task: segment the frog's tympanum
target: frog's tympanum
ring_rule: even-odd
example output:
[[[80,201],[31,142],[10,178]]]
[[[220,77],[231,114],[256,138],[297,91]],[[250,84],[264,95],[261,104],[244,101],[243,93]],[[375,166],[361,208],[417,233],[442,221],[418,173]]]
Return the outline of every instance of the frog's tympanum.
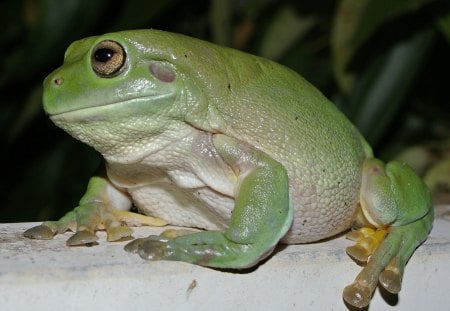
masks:
[[[48,221],[25,232],[26,237],[46,239],[70,229],[76,232],[66,243],[71,246],[93,243],[97,240],[96,230],[106,230],[109,242],[132,236],[132,225],[171,225],[199,228],[204,231],[166,234],[133,240],[125,248],[148,260],[172,260],[219,268],[238,269],[254,266],[270,254],[278,243],[296,244],[322,240],[354,227],[349,237],[357,242],[346,250],[357,262],[368,262],[355,281],[343,290],[346,303],[359,307],[367,306],[378,283],[390,292],[399,293],[405,265],[414,251],[427,237],[433,222],[433,212],[428,189],[409,167],[399,162],[384,163],[373,157],[371,149],[359,132],[329,100],[297,73],[269,60],[181,35],[153,30],[138,30],[106,34],[74,42],[67,50],[63,65],[48,76],[44,83],[44,109],[54,123],[74,137],[96,149],[106,160],[106,173],[92,177],[78,206],[58,221]],[[134,205],[141,214],[128,211]]]

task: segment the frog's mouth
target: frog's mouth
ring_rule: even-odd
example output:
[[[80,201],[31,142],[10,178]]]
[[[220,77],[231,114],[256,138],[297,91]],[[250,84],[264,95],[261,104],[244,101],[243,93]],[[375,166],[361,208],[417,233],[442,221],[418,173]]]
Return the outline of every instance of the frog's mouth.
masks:
[[[139,115],[156,113],[158,107],[161,107],[161,103],[167,103],[169,98],[174,97],[175,93],[170,93],[166,94],[154,94],[130,98],[108,102],[101,103],[97,102],[95,104],[87,105],[83,107],[70,108],[71,104],[67,105],[68,109],[61,111],[54,111],[58,109],[49,109],[49,105],[44,102],[44,109],[47,114],[54,121],[60,120],[71,121],[79,121],[83,120],[87,121],[91,121],[107,119],[113,119],[117,116],[122,114],[131,115]],[[54,107],[58,105],[51,105]]]

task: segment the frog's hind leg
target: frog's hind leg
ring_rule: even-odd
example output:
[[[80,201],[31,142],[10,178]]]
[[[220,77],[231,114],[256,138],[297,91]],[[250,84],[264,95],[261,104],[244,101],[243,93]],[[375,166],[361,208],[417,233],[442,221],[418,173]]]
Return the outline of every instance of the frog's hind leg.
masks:
[[[293,220],[293,211],[289,198],[289,188],[287,172],[283,166],[262,152],[232,138],[217,133],[214,137],[214,144],[220,154],[236,173],[237,177],[235,204],[228,229],[223,232],[206,231],[191,234],[170,236],[151,236],[146,238],[134,240],[125,247],[127,251],[139,254],[142,258],[150,260],[168,260],[181,261],[219,268],[241,269],[255,265],[272,251],[275,246],[290,228]]]
[[[240,193],[235,202],[235,207],[229,228],[225,232],[205,231],[195,233],[183,232],[166,232],[159,236],[150,236],[146,238],[136,239],[125,246],[126,251],[139,254],[143,258],[149,260],[167,260],[182,261],[210,267],[222,268],[241,269],[253,266],[269,254],[291,225],[293,217],[292,208],[289,203],[287,176],[283,170],[274,174],[263,169],[254,170],[246,176],[240,187]],[[281,176],[282,181],[279,185],[273,178],[277,179]]]
[[[345,288],[343,295],[345,301],[351,305],[361,308],[367,306],[378,283],[391,293],[399,293],[405,265],[417,247],[425,241],[431,229],[434,215],[429,192],[423,183],[410,168],[403,164],[395,161],[384,165],[381,161],[374,159],[368,159],[364,165],[361,195],[361,209],[366,219],[375,229],[363,228],[350,234],[351,239],[357,240],[356,245],[348,248],[347,253],[358,261],[367,263],[353,283]]]

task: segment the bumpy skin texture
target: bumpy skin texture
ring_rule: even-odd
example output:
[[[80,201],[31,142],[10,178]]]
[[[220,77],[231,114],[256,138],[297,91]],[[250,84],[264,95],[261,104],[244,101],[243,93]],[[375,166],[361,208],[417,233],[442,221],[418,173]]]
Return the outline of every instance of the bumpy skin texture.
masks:
[[[269,254],[278,242],[297,243],[316,241],[342,232],[356,223],[377,228],[353,233],[350,237],[359,242],[347,252],[353,257],[369,264],[344,292],[345,301],[358,307],[367,305],[379,278],[383,286],[394,293],[399,291],[404,267],[415,248],[426,239],[433,219],[429,195],[425,186],[409,168],[397,162],[386,164],[373,158],[371,149],[351,123],[316,89],[295,72],[268,60],[184,36],[153,30],[143,30],[108,34],[74,42],[67,51],[64,65],[48,76],[44,84],[44,108],[56,124],[75,137],[97,149],[106,159],[106,175],[92,178],[85,195],[76,209],[57,222],[47,222],[24,233],[31,238],[49,238],[68,229],[77,231],[67,245],[89,244],[96,240],[95,230],[106,229],[110,241],[131,235],[127,224],[171,224],[213,230],[192,234],[181,233],[135,240],[126,249],[152,260],[180,260],[213,267],[242,268],[254,265]],[[119,210],[128,209],[133,204],[144,214],[163,219],[143,218]]]

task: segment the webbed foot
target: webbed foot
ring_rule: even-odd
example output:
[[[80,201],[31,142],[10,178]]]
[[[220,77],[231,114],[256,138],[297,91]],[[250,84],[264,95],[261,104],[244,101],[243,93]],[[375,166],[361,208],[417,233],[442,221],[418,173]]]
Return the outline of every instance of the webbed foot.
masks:
[[[23,233],[26,238],[47,240],[52,239],[56,234],[60,234],[69,230],[76,232],[65,242],[69,246],[88,245],[96,242],[98,238],[95,232],[101,230],[106,230],[108,241],[117,241],[123,239],[131,238],[133,231],[129,226],[139,226],[143,225],[156,226],[161,226],[166,225],[166,222],[160,219],[131,212],[114,209],[106,206],[101,203],[92,203],[79,206],[57,221],[47,221],[40,225],[30,228]]]
[[[369,303],[378,283],[390,293],[397,294],[401,289],[401,284],[404,270],[407,262],[416,248],[425,240],[431,225],[434,216],[432,208],[429,213],[421,219],[406,225],[395,227],[390,227],[387,229],[369,230],[365,229],[350,234],[351,238],[358,238],[356,245],[348,248],[347,253],[360,262],[367,262],[367,264],[358,275],[353,283],[348,286],[344,289],[343,296],[344,300],[349,304],[358,308],[365,308]]]
[[[47,221],[40,225],[26,230],[23,234],[26,238],[48,240],[53,238],[56,234],[60,234],[69,230],[75,232],[66,242],[67,246],[88,245],[95,243],[98,239],[95,231],[106,230],[108,241],[117,241],[123,239],[130,238],[133,232],[130,226],[139,226],[143,225],[158,226],[162,226],[168,224],[160,219],[122,210],[131,207],[132,202],[126,193],[115,187],[106,177],[98,176],[94,176],[90,180],[85,194],[81,199],[78,207],[68,213],[57,221]]]
[[[199,265],[220,268],[232,268],[236,269],[245,268],[254,264],[261,258],[262,246],[264,250],[265,245],[256,244],[252,245],[235,243],[227,238],[223,232],[203,231],[202,232],[192,233],[183,232],[175,237],[160,236],[152,235],[148,237],[136,239],[127,244],[124,249],[129,252],[138,254],[141,258],[154,261],[161,260],[181,261]]]

